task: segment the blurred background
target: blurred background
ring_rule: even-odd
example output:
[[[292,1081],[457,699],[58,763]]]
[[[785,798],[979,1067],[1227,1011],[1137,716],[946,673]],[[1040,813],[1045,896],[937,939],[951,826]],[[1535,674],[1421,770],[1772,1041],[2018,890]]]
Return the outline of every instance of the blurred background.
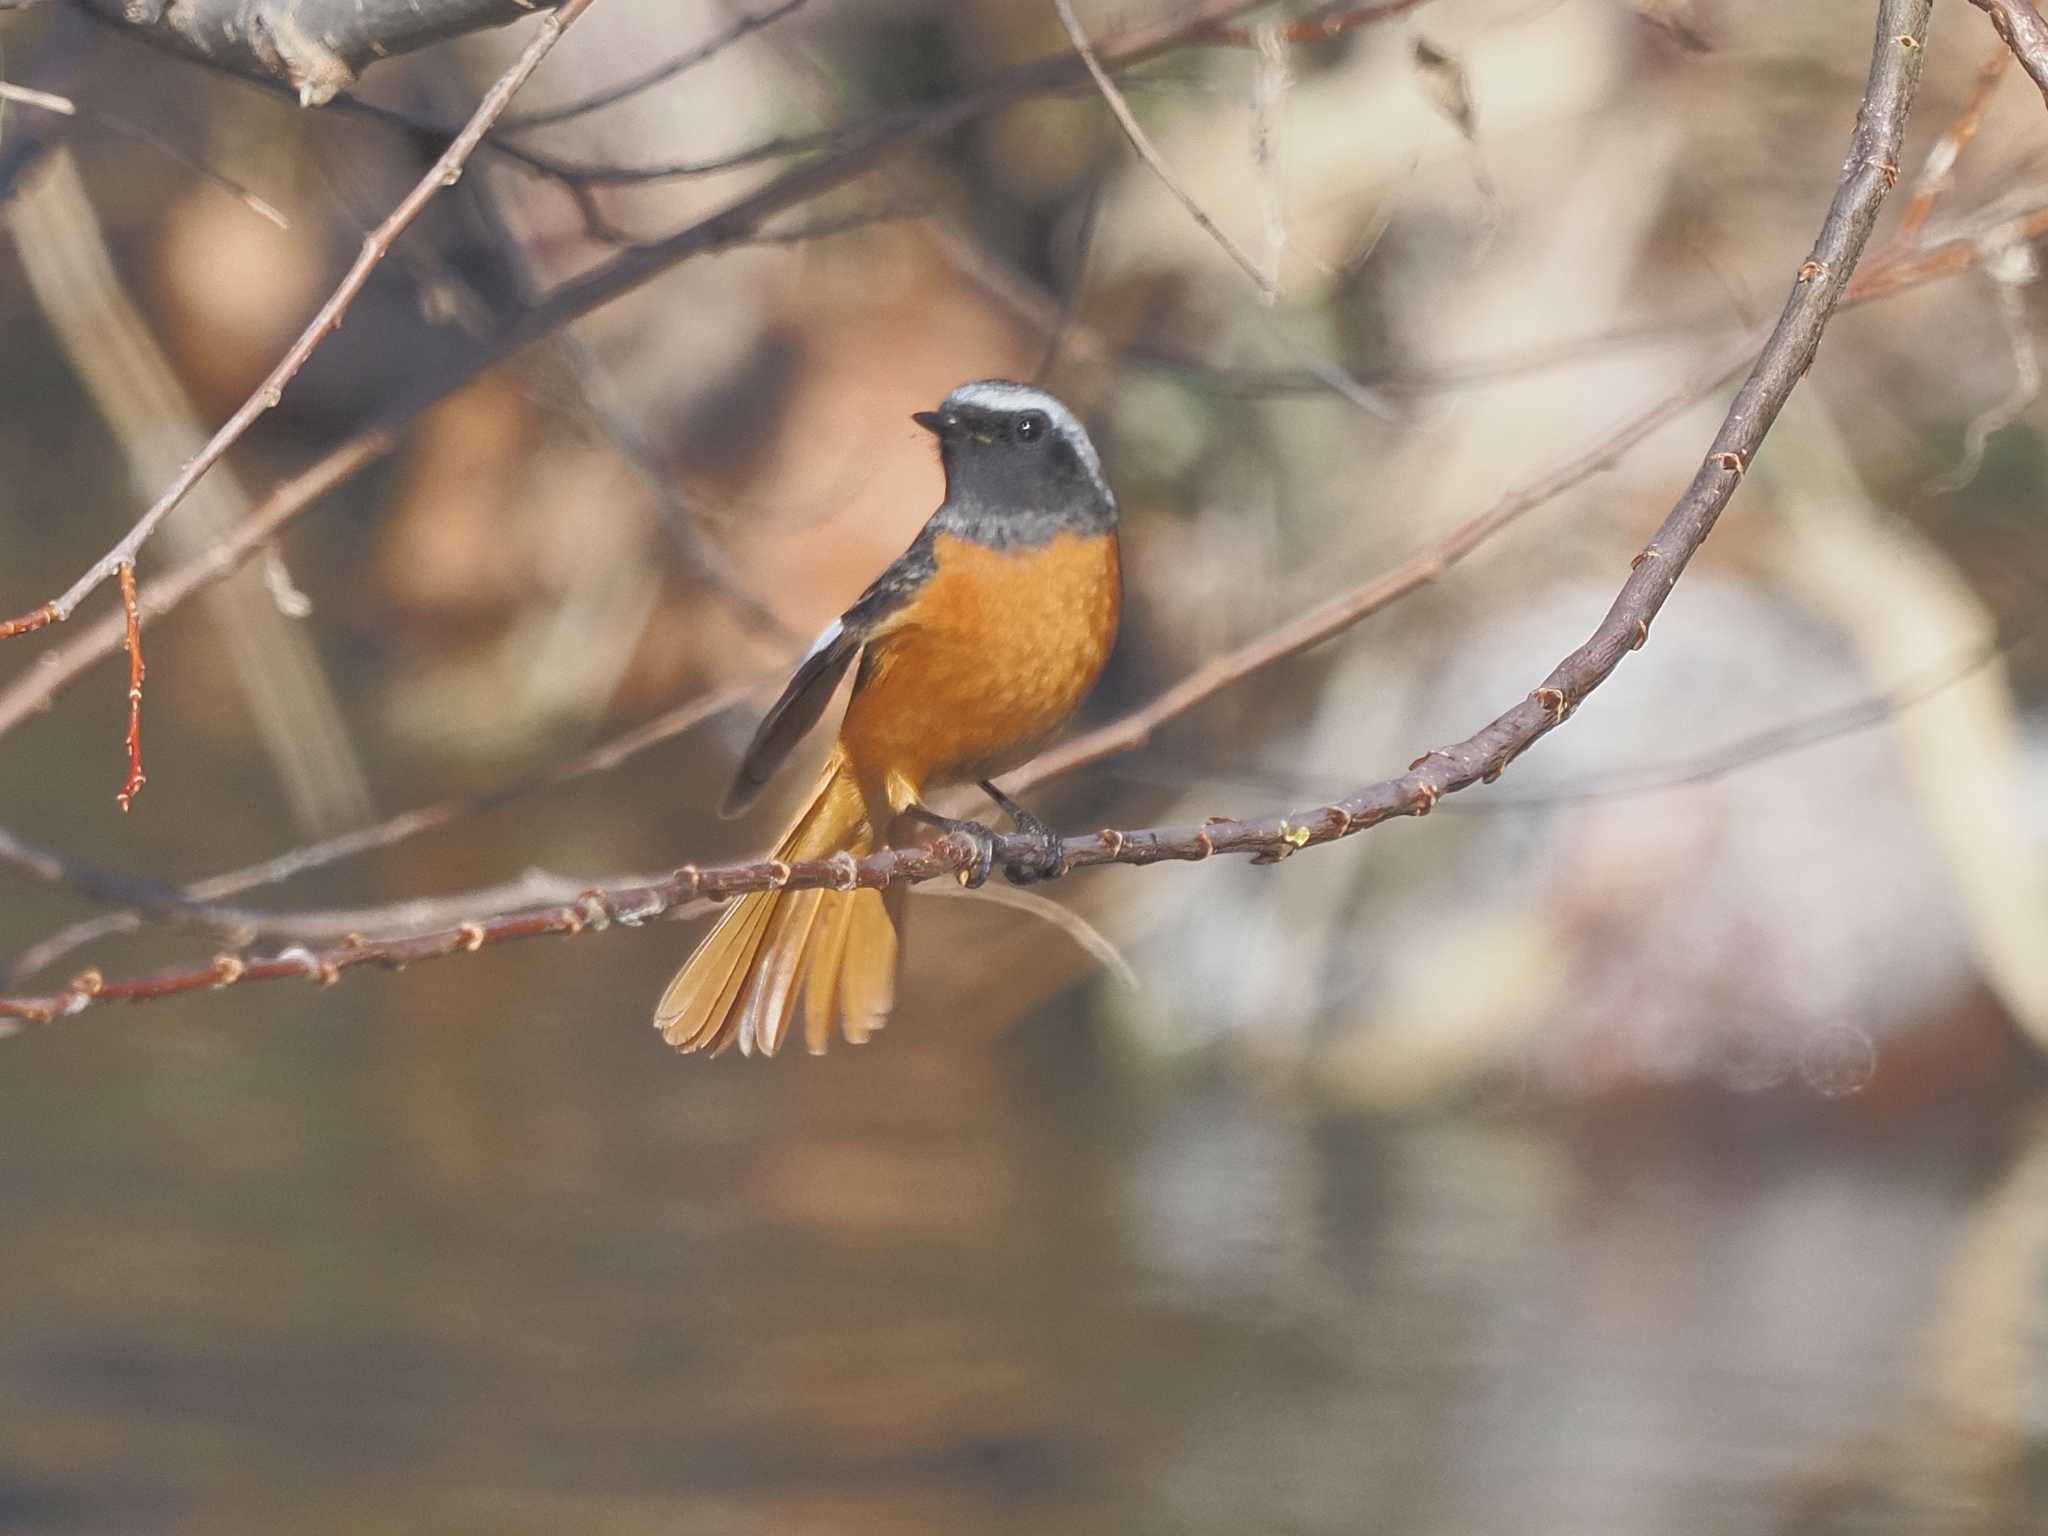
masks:
[[[1866,268],[1960,240],[1958,269],[1847,309],[1646,649],[1498,784],[1298,860],[1091,872],[1052,891],[1127,958],[1136,986],[1036,915],[923,888],[900,1010],[873,1045],[769,1063],[675,1058],[646,1027],[653,1000],[702,927],[657,923],[312,987],[280,984],[98,1011],[0,1043],[0,1527],[7,1530],[2015,1532],[2048,1527],[2048,669],[2039,296],[2025,219],[2048,205],[2048,121],[1979,13],[1938,11],[1904,167]],[[1121,83],[1176,176],[1277,286],[1271,306],[1135,157],[1097,95],[1077,91],[994,110],[779,219],[779,239],[692,261],[469,382],[243,572],[148,630],[147,792],[119,815],[125,670],[110,658],[13,726],[0,753],[0,822],[17,835],[159,881],[197,881],[406,809],[525,783],[688,699],[729,703],[634,758],[235,899],[274,909],[386,904],[541,876],[579,881],[758,853],[789,802],[732,825],[711,811],[781,668],[912,537],[941,492],[930,443],[907,419],[968,377],[1038,378],[1086,417],[1122,499],[1129,592],[1122,643],[1082,726],[1114,718],[1225,650],[1409,557],[1676,392],[1781,302],[1834,187],[1872,46],[1865,0],[1437,0],[1312,43],[1266,31],[1166,52]],[[438,145],[397,122],[458,123],[524,39],[490,32],[383,65],[319,111],[48,6],[0,19],[0,78],[75,99],[75,118],[0,102],[0,611],[32,608],[108,547],[271,366]],[[1726,408],[1719,389],[1400,604],[1030,798],[1062,828],[1133,827],[1320,804],[1483,725],[1591,631]],[[376,271],[344,330],[150,547],[144,578],[209,548],[273,486],[470,348],[536,292],[730,203],[787,161],[690,176],[550,176],[486,151]],[[767,22],[661,86],[505,136],[570,166],[662,168],[937,100],[1068,43],[1052,7],[1005,0],[746,0]],[[71,890],[0,869],[0,938],[17,992],[212,955],[218,938],[150,929],[44,942],[103,910]],[[601,0],[548,60],[513,114],[565,106],[735,29],[739,0]],[[1975,96],[1985,115],[1923,227],[1899,227],[1930,150]],[[55,632],[0,651],[0,701],[25,698]],[[1106,43],[1176,4],[1080,5]]]

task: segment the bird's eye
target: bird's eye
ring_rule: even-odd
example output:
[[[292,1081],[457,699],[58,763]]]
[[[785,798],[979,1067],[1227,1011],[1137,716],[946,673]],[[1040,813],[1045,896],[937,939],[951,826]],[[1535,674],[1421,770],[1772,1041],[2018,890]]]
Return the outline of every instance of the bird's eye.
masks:
[[[1028,411],[1016,418],[1012,428],[1012,436],[1019,444],[1031,444],[1042,440],[1051,428],[1049,418],[1042,412]]]

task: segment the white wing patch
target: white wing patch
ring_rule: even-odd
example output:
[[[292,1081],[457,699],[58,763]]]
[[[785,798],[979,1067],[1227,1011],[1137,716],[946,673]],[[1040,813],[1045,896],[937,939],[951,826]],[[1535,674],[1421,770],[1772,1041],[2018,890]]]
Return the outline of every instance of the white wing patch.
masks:
[[[802,667],[830,648],[840,639],[844,632],[842,619],[834,619],[816,638],[792,671],[800,671]]]

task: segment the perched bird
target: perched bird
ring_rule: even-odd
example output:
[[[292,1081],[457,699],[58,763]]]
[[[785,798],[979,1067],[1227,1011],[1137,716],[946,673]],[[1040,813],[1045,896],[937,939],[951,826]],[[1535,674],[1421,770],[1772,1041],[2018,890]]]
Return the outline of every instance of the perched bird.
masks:
[[[1065,721],[1096,680],[1113,646],[1122,602],[1116,505],[1089,437],[1075,416],[1051,394],[1023,384],[989,379],[962,385],[915,421],[937,437],[946,479],[946,498],[910,546],[813,645],[758,728],[722,807],[728,816],[747,808],[822,715],[844,674],[859,661],[835,747],[810,798],[774,850],[781,861],[873,852],[908,822],[969,834],[979,850],[966,882],[980,884],[992,863],[993,836],[983,824],[942,817],[925,805],[927,792],[950,783],[977,782],[1038,846],[1031,859],[1004,868],[1019,883],[1061,872],[1060,839],[990,781],[1030,757]],[[901,886],[881,891],[771,890],[732,903],[664,993],[654,1022],[678,1049],[775,1053],[791,1028],[801,995],[807,1047],[825,1050],[835,1024],[855,1044],[884,1022],[893,1004],[903,925]]]

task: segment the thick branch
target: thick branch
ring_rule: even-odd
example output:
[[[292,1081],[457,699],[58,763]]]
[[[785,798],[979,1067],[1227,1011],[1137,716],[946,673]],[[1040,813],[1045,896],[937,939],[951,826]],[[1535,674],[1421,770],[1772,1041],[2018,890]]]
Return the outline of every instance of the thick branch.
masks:
[[[1514,759],[1560,723],[1648,636],[1651,624],[1690,559],[1703,544],[1793,389],[1809,367],[1893,183],[1906,120],[1918,82],[1932,0],[1885,0],[1880,8],[1874,57],[1840,187],[1767,344],[1737,395],[1693,481],[1642,553],[1609,612],[1587,642],[1558,664],[1530,695],[1461,743],[1425,753],[1402,775],[1372,784],[1337,802],[1258,821],[1213,818],[1199,827],[1100,832],[1066,842],[1068,867],[1205,859],[1219,853],[1245,853],[1258,862],[1280,862],[1302,847],[1346,837],[1396,817],[1428,814],[1441,796],[1499,776]],[[383,938],[352,937],[325,949],[297,947],[266,957],[221,956],[206,965],[113,983],[91,971],[50,997],[0,999],[0,1016],[42,1022],[77,1013],[101,998],[138,1000],[265,979],[308,978],[328,983],[358,964],[398,966],[475,950],[515,938],[574,933],[615,921],[634,925],[700,900],[781,888],[867,888],[927,880],[963,868],[974,852],[963,838],[948,837],[929,847],[803,863],[771,861],[680,870],[667,881],[587,891],[570,903],[479,916],[444,928]],[[1028,838],[999,838],[998,861],[1026,856]]]
[[[105,20],[147,40],[240,73],[282,80],[293,86],[305,106],[324,105],[373,62],[469,32],[502,26],[531,16],[542,7],[533,0],[77,0]]]
[[[1995,29],[2043,94],[2044,102],[2048,102],[2048,25],[2031,0],[1972,0],[1973,4],[1987,13]]]

